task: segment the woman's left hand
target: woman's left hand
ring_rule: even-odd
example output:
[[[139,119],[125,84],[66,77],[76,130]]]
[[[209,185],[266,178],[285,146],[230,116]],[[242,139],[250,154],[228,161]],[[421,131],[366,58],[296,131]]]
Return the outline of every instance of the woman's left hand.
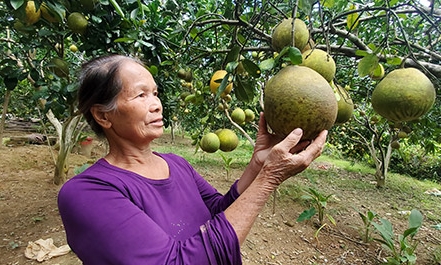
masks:
[[[267,127],[265,118],[263,112],[260,112],[259,127],[255,143],[253,155],[251,160],[251,164],[255,166],[257,170],[260,170],[265,161],[273,146],[280,142],[280,141],[284,139],[274,134],[269,133]],[[307,147],[311,143],[308,141],[303,141],[296,145],[291,151],[291,153],[297,153]]]

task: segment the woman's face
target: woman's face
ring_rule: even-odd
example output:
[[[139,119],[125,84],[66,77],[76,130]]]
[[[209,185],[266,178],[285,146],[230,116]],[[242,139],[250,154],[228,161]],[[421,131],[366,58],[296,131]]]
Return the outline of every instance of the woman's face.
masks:
[[[117,110],[108,113],[108,118],[112,125],[110,129],[115,137],[138,144],[148,143],[161,136],[163,132],[162,105],[158,95],[158,88],[150,72],[140,65],[135,62],[129,61],[125,61],[121,66],[119,73],[119,77],[122,82],[122,89],[117,98]]]

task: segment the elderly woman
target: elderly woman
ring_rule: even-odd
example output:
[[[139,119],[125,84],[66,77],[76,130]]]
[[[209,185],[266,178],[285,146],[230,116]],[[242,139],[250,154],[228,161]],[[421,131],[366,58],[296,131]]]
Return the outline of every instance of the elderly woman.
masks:
[[[272,193],[283,181],[305,169],[321,153],[328,132],[324,131],[311,143],[299,142],[303,130],[296,129],[284,139],[280,141],[266,131],[266,122],[261,114],[255,148],[250,162],[240,177],[225,195],[221,194],[199,175],[186,160],[176,155],[157,153],[151,149],[151,143],[163,134],[162,106],[158,94],[158,88],[152,76],[138,60],[120,55],[109,55],[92,60],[83,66],[79,91],[79,108],[95,133],[106,138],[109,144],[109,153],[83,172],[66,182],[60,190],[58,200],[59,209],[66,232],[68,243],[84,264],[92,265],[111,264],[137,265],[180,264],[204,265],[213,264],[242,264],[240,248],[257,217]]]

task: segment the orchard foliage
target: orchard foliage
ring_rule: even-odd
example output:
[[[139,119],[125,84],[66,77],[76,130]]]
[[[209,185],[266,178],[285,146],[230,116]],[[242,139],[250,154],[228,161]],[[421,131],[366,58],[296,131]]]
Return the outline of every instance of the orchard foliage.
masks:
[[[251,109],[257,114],[262,110],[262,96],[265,82],[285,65],[301,63],[301,53],[297,48],[288,47],[276,54],[271,44],[272,30],[282,19],[294,16],[303,20],[307,25],[316,49],[322,49],[331,54],[337,66],[334,82],[343,87],[351,87],[348,91],[356,106],[353,118],[345,124],[334,126],[330,134],[330,143],[338,147],[350,157],[359,159],[368,149],[363,139],[370,139],[376,135],[377,151],[390,143],[396,132],[396,126],[376,115],[370,104],[371,93],[378,81],[368,76],[381,63],[387,73],[399,67],[417,67],[431,79],[438,93],[435,105],[428,114],[418,120],[401,124],[413,130],[402,144],[423,146],[427,152],[438,153],[441,131],[440,85],[441,71],[441,12],[439,0],[425,1],[402,0],[346,1],[324,0],[273,1],[155,0],[151,1],[141,0],[34,0],[35,7],[47,6],[54,20],[42,16],[34,23],[29,23],[25,10],[28,0],[2,0],[0,4],[0,22],[2,30],[0,34],[0,81],[4,95],[6,90],[18,93],[25,91],[16,84],[27,82],[31,86],[27,109],[34,110],[37,102],[46,102],[43,114],[50,109],[62,122],[78,114],[75,107],[77,73],[81,64],[89,59],[103,54],[117,53],[140,57],[159,84],[166,126],[180,126],[198,142],[204,133],[221,128],[232,128],[251,139],[256,131],[256,122],[240,125],[232,122],[230,115],[234,108]],[[75,12],[82,13],[87,20],[87,29],[80,33],[69,28],[68,17]],[[229,72],[215,95],[210,91],[209,82],[213,73],[220,68]],[[64,75],[56,74],[53,61],[54,56],[67,62],[69,72]],[[229,78],[234,81],[233,90],[228,98],[221,96]],[[183,81],[177,74],[181,68],[192,73],[191,81]],[[372,117],[379,121],[372,123]]]

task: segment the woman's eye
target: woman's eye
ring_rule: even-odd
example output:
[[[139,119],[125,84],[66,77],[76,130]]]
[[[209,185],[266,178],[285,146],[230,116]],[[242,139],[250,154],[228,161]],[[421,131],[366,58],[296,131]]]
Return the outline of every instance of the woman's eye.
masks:
[[[154,91],[153,94],[154,96],[158,96],[159,94],[159,92],[158,91]]]

